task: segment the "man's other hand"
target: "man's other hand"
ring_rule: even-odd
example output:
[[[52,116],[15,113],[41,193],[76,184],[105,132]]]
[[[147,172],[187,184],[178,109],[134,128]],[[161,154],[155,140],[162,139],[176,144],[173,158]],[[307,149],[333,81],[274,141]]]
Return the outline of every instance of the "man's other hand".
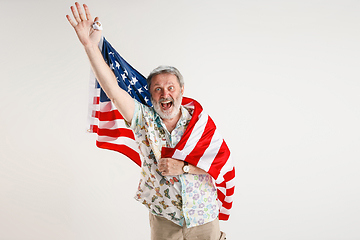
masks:
[[[159,171],[165,176],[170,176],[179,175],[183,173],[183,170],[184,162],[180,160],[178,160],[171,158],[161,158],[158,163]]]

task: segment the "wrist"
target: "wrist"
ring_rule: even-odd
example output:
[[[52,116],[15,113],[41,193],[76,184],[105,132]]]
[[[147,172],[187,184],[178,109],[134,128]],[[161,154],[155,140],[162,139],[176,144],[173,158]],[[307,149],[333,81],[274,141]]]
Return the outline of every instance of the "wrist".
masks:
[[[99,49],[98,45],[91,43],[87,44],[86,45],[85,43],[84,48],[86,52],[90,52],[95,51]]]
[[[190,167],[188,163],[184,161],[184,164],[182,168],[183,172],[183,174],[188,174],[190,171]]]

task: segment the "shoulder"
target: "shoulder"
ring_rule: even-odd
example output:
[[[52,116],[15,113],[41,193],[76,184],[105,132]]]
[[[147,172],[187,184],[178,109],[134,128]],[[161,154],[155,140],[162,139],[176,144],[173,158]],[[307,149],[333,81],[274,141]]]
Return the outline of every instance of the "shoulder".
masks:
[[[127,123],[127,126],[134,130],[139,127],[142,128],[145,124],[146,126],[146,122],[153,121],[153,120],[155,117],[155,112],[153,108],[141,103],[134,99],[135,104],[135,108],[133,117],[131,123]]]

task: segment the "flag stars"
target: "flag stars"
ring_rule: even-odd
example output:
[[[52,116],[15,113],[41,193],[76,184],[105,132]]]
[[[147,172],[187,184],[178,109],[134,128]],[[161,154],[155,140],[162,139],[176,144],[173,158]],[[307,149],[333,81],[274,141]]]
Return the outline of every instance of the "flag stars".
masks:
[[[142,90],[142,88],[138,89],[137,89],[139,93],[145,92]]]
[[[115,62],[116,66],[115,66],[118,70],[120,68],[120,64],[116,61]]]
[[[137,84],[135,83],[139,81],[135,78],[137,77],[132,77],[132,79],[130,83],[133,85]]]
[[[125,73],[123,74],[121,74],[122,79],[125,80],[127,77]]]

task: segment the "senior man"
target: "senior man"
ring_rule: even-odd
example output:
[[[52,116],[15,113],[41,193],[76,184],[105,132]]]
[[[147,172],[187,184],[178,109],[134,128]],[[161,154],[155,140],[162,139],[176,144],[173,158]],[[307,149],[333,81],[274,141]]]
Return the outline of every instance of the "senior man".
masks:
[[[149,214],[151,230],[151,239],[161,240],[178,239],[225,239],[225,234],[220,231],[218,218],[219,208],[217,202],[217,192],[211,176],[203,170],[186,162],[170,158],[160,158],[162,147],[171,148],[175,147],[183,135],[192,117],[192,110],[181,105],[184,91],[184,84],[182,76],[176,68],[169,66],[161,66],[153,70],[147,79],[148,86],[153,107],[146,106],[133,99],[129,94],[118,86],[115,75],[105,62],[98,47],[102,32],[92,28],[94,21],[98,21],[97,17],[93,21],[88,7],[84,4],[85,14],[78,2],[71,8],[74,20],[67,14],[68,21],[74,28],[80,41],[84,47],[94,73],[102,88],[124,118],[128,126],[134,131],[142,159],[141,177],[135,199],[144,205],[149,209]]]

